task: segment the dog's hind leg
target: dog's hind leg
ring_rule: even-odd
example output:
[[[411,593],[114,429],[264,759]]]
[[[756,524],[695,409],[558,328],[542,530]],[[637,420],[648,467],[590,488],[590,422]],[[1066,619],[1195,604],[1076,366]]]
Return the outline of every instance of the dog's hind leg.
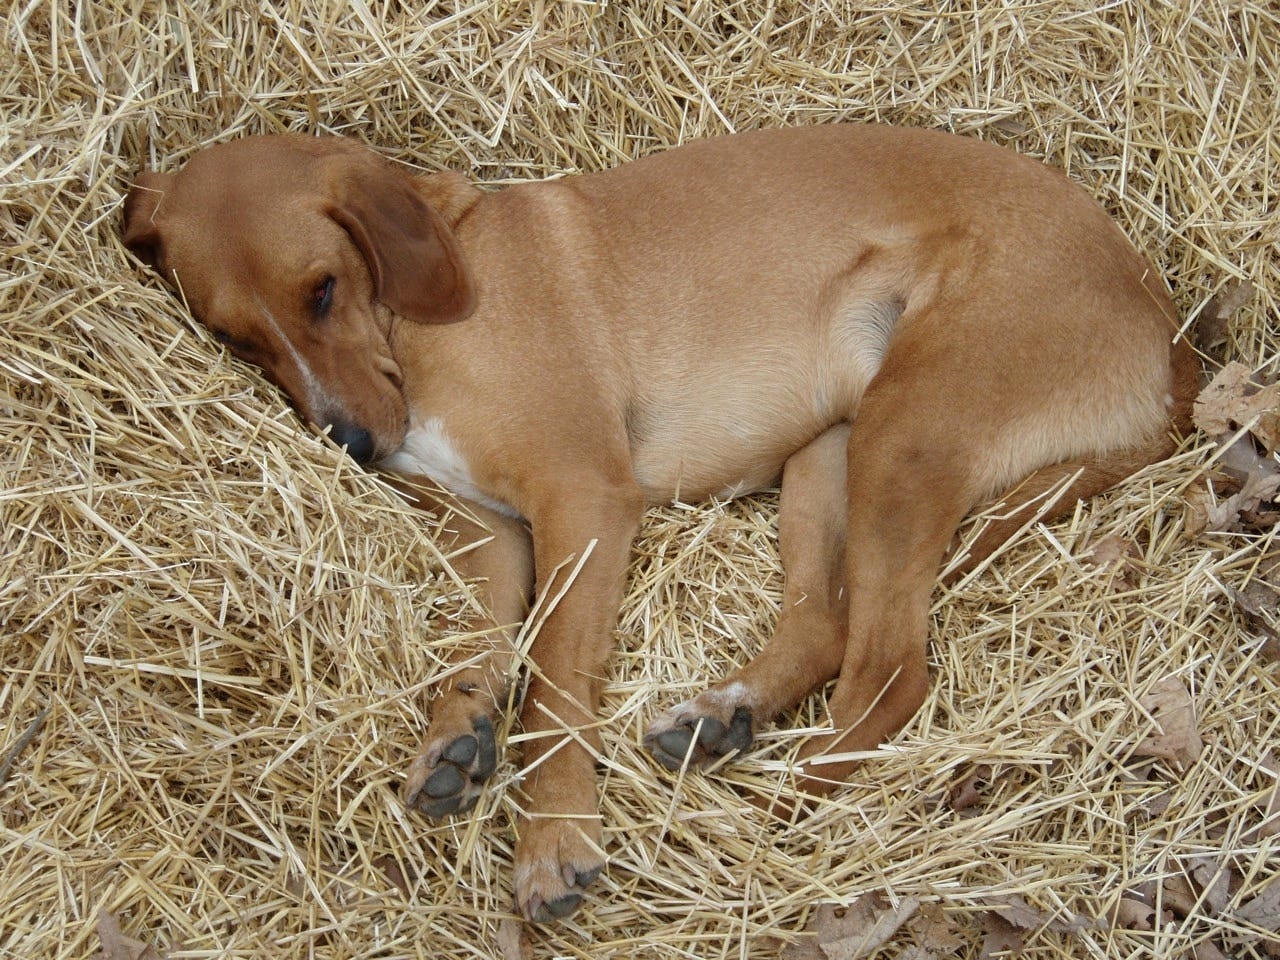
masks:
[[[671,769],[709,764],[734,751],[744,751],[751,743],[755,726],[791,706],[836,675],[843,655],[845,638],[844,569],[846,524],[845,479],[849,426],[842,423],[828,430],[789,458],[784,468],[779,517],[779,545],[786,578],[780,616],[772,639],[751,662],[692,699],[672,707],[654,721],[645,735],[645,743],[659,763]]]
[[[485,782],[497,767],[500,745],[497,740],[497,716],[506,707],[515,670],[515,634],[527,613],[533,578],[532,546],[528,532],[520,522],[476,504],[450,505],[444,498],[432,502],[418,489],[401,488],[420,508],[447,511],[440,534],[441,546],[453,555],[452,564],[460,575],[475,582],[476,598],[483,613],[472,625],[474,633],[488,649],[471,663],[449,673],[432,700],[428,734],[408,770],[402,792],[408,805],[435,820],[473,807]],[[459,644],[459,654],[477,652],[475,644]]]
[[[1032,418],[1038,402],[1011,392],[1004,398],[993,397],[990,379],[950,373],[957,365],[942,363],[935,351],[955,348],[922,339],[889,356],[861,401],[850,432],[847,455],[848,506],[846,582],[847,637],[838,679],[827,701],[834,733],[812,737],[800,750],[796,773],[802,793],[825,794],[855,767],[860,753],[876,748],[910,721],[926,699],[929,684],[926,649],[930,597],[945,553],[962,520],[982,495],[987,470],[986,451],[1002,418],[1018,412]]]

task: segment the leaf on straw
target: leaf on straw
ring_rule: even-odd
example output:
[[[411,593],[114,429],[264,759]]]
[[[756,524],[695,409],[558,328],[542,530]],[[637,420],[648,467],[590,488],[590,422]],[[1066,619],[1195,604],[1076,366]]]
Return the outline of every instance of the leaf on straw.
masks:
[[[1220,950],[1216,944],[1211,940],[1206,939],[1201,941],[1193,946],[1191,952],[1191,957],[1195,960],[1231,960],[1228,956]]]
[[[812,924],[801,934],[799,938],[785,945],[779,955],[782,960],[826,960],[826,956],[822,950],[811,927]]]
[[[1136,586],[1136,560],[1140,559],[1141,553],[1132,541],[1119,535],[1112,535],[1103,538],[1096,544],[1085,558],[1085,562],[1094,567],[1111,569],[1114,585],[1122,589],[1130,589]]]
[[[988,898],[985,903],[987,910],[1018,929],[1031,931],[1040,930],[1047,930],[1058,933],[1075,934],[1094,926],[1093,922],[1079,916],[1069,914],[1064,918],[1061,914],[1045,912],[1031,905],[1021,895],[1009,894]]]
[[[1212,297],[1200,314],[1196,322],[1195,338],[1196,344],[1203,352],[1214,354],[1227,341],[1230,318],[1252,297],[1256,289],[1251,282],[1244,280],[1230,280]]]
[[[1018,894],[989,897],[984,903],[985,909],[979,916],[979,922],[984,935],[980,956],[986,958],[1001,956],[1017,956],[1025,950],[1027,932],[1045,931],[1073,935],[1096,926],[1094,921],[1072,914],[1048,913],[1033,906]]]
[[[1237,489],[1251,476],[1266,478],[1280,474],[1280,463],[1274,459],[1263,455],[1249,435],[1241,435],[1228,444],[1218,455],[1215,465],[1217,471],[1224,476],[1230,489]]]
[[[404,869],[399,861],[393,856],[389,854],[376,858],[373,862],[373,866],[407,898],[410,894],[411,878],[406,876]]]
[[[965,939],[958,934],[939,905],[932,903],[922,905],[916,915],[908,924],[917,942],[898,956],[898,960],[941,960],[955,955],[965,944]]]
[[[1215,468],[1223,478],[1224,499],[1209,490],[1198,490],[1188,497],[1187,530],[1193,537],[1204,532],[1232,532],[1248,528],[1268,529],[1280,521],[1280,465],[1273,455],[1280,442],[1280,383],[1260,387],[1251,382],[1249,369],[1237,362],[1225,366],[1197,398],[1193,410],[1194,419],[1202,430],[1227,446],[1215,457]],[[1228,442],[1233,434],[1247,425],[1251,432]]]
[[[1258,805],[1263,811],[1263,821],[1258,831],[1261,836],[1267,838],[1280,835],[1280,762],[1275,753],[1269,751],[1263,758],[1262,767],[1272,779],[1272,784]]]
[[[1227,592],[1236,607],[1243,614],[1247,627],[1267,639],[1260,655],[1269,662],[1280,658],[1280,555],[1272,554],[1263,558],[1258,567],[1258,571],[1242,589],[1228,587]]]
[[[1176,678],[1170,677],[1154,685],[1147,695],[1140,699],[1139,704],[1150,716],[1155,728],[1135,747],[1134,755],[1140,757],[1154,757],[1173,761],[1184,769],[1194,763],[1199,756],[1203,745],[1198,731],[1193,700],[1184,683]]]
[[[1145,808],[1149,816],[1154,817],[1160,817],[1164,815],[1172,803],[1174,796],[1174,792],[1171,788],[1161,792],[1153,797],[1145,803]]]
[[[1198,427],[1211,437],[1218,438],[1248,426],[1251,433],[1268,453],[1274,452],[1280,445],[1280,382],[1261,387],[1253,383],[1250,369],[1241,363],[1233,362],[1223,367],[1193,403],[1193,418]]]
[[[1266,883],[1261,892],[1244,903],[1234,914],[1235,918],[1246,922],[1270,933],[1280,935],[1280,884],[1273,877],[1270,882]]]
[[[1127,538],[1117,535],[1111,535],[1099,540],[1084,560],[1094,566],[1110,566],[1141,557],[1134,543]]]
[[[394,888],[406,898],[409,894],[409,883],[395,858],[385,854],[371,862],[372,870],[368,869],[362,862],[356,862],[344,869],[331,868],[321,871],[326,880],[321,890],[334,904],[345,907],[358,906],[381,906],[396,898],[389,888]]]
[[[1150,931],[1155,928],[1156,908],[1138,899],[1130,897],[1124,897],[1118,902],[1111,915],[1111,920],[1114,927],[1120,929],[1143,931]]]
[[[533,949],[524,924],[517,919],[508,917],[502,920],[498,926],[496,937],[500,960],[532,960],[533,954]]]
[[[1183,875],[1174,875],[1165,879],[1161,885],[1163,902],[1175,916],[1184,918],[1192,916],[1196,912],[1197,896],[1189,881]]]
[[[1024,933],[1019,929],[995,913],[984,912],[977,918],[983,934],[980,956],[981,960],[999,957],[1016,957],[1023,953],[1026,945]]]
[[[905,898],[895,906],[881,893],[862,895],[849,906],[825,903],[817,908],[805,931],[812,936],[787,947],[783,954],[785,960],[856,960],[871,955],[891,939],[919,908],[919,900]]]
[[[1216,916],[1230,900],[1230,874],[1217,862],[1209,858],[1198,858],[1186,873],[1172,875],[1164,879],[1162,886],[1162,903],[1178,917],[1185,918],[1201,915]]]
[[[1247,475],[1239,491],[1219,501],[1207,490],[1195,490],[1187,497],[1188,513],[1186,525],[1189,534],[1194,537],[1205,532],[1235,532],[1248,528],[1260,530],[1273,525],[1280,519],[1280,511],[1274,505],[1280,492],[1280,473],[1261,469]],[[1259,467],[1272,461],[1259,460]]]
[[[1202,892],[1202,902],[1215,917],[1225,909],[1231,898],[1230,882],[1231,874],[1220,861],[1206,856],[1195,860],[1190,871],[1191,877]]]
[[[952,786],[948,795],[949,804],[953,810],[962,811],[976,806],[982,802],[991,782],[992,768],[986,764],[978,764],[973,767],[966,776]]]
[[[98,915],[97,930],[101,944],[101,951],[95,956],[95,960],[162,960],[161,955],[152,947],[124,934],[116,917],[103,909]]]

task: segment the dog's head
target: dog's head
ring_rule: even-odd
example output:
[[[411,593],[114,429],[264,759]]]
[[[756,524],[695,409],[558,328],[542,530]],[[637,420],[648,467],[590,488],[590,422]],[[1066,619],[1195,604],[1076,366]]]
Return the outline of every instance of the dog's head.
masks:
[[[201,151],[176,175],[142,172],[128,194],[124,209],[125,245],[177,287],[195,316],[239,357],[258,366],[287,393],[302,415],[331,434],[358,462],[374,461],[394,451],[404,438],[407,416],[400,369],[389,345],[392,322],[447,323],[463,319],[474,307],[473,285],[450,230],[417,189],[415,181],[363,147],[348,140],[287,135],[245,138]]]

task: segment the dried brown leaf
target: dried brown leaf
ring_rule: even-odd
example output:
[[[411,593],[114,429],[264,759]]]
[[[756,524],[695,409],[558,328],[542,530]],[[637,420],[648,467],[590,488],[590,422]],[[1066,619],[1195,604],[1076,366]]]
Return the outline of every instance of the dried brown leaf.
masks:
[[[1191,956],[1196,960],[1231,960],[1212,940],[1207,939],[1201,941],[1193,946],[1191,952]]]
[[[1280,834],[1280,761],[1273,752],[1269,751],[1262,760],[1262,767],[1272,779],[1272,785],[1265,795],[1260,805],[1263,811],[1263,821],[1258,831],[1262,837],[1273,837]]]
[[[1112,535],[1103,538],[1097,542],[1084,560],[1094,566],[1107,566],[1140,557],[1140,553],[1134,543],[1128,539],[1119,535]]]
[[[1251,437],[1246,434],[1237,437],[1228,444],[1217,454],[1215,465],[1217,471],[1225,476],[1227,492],[1235,492],[1251,475],[1265,478],[1280,474],[1280,463],[1274,459],[1263,455]]]
[[[1259,386],[1252,382],[1252,373],[1245,365],[1233,362],[1223,367],[1195,401],[1193,407],[1193,420],[1209,436],[1217,438],[1248,426],[1250,431],[1268,452],[1274,452],[1280,444],[1280,384]]]
[[[163,960],[162,956],[151,946],[124,934],[117,918],[103,909],[98,915],[97,930],[101,944],[101,951],[95,956],[95,960]]]
[[[1239,590],[1228,587],[1227,592],[1234,604],[1243,613],[1247,627],[1268,639],[1261,654],[1266,660],[1280,659],[1280,556],[1272,554],[1263,558],[1256,572],[1245,586]]]
[[[1224,366],[1196,400],[1193,409],[1193,417],[1200,428],[1226,446],[1215,456],[1215,469],[1223,481],[1227,496],[1221,497],[1208,490],[1196,491],[1188,497],[1186,524],[1189,533],[1194,536],[1204,532],[1232,532],[1247,528],[1266,529],[1280,522],[1280,466],[1273,455],[1280,444],[1280,382],[1261,387],[1252,382],[1250,370],[1242,364],[1232,363]],[[1232,434],[1246,427],[1249,433],[1231,438]]]
[[[524,924],[514,918],[505,918],[499,923],[496,935],[496,939],[500,960],[532,960],[533,954],[533,949]]]
[[[1259,469],[1250,473],[1244,482],[1239,493],[1231,498],[1237,501],[1236,508],[1242,517],[1247,519],[1246,514],[1260,512],[1268,513],[1272,512],[1265,509],[1265,504],[1275,501],[1280,490],[1280,470],[1265,470]],[[1261,462],[1271,464],[1271,460]]]
[[[785,945],[782,949],[780,955],[781,960],[826,960],[826,957],[812,932],[807,929],[800,938]]]
[[[407,898],[410,894],[411,876],[407,877],[401,863],[393,856],[388,854],[377,858],[373,862],[373,866]]]
[[[1248,900],[1235,911],[1235,918],[1275,935],[1280,935],[1280,882],[1273,877],[1257,895]]]
[[[1065,918],[1060,913],[1048,913],[1033,906],[1020,896],[1013,893],[988,899],[985,905],[989,911],[995,914],[1008,923],[1022,930],[1048,930],[1059,933],[1075,934],[1094,925],[1092,922],[1080,916],[1068,914]]]
[[[919,908],[919,900],[907,898],[893,905],[881,892],[862,896],[847,906],[825,903],[818,907],[805,930],[812,936],[789,946],[783,953],[784,960],[809,960],[814,957],[823,960],[857,960],[871,955],[891,939]]]
[[[1210,914],[1216,916],[1224,910],[1231,898],[1230,884],[1231,876],[1229,871],[1221,862],[1205,856],[1194,861],[1191,868],[1191,877],[1202,892],[1202,904],[1207,907]]]
[[[981,802],[990,783],[992,768],[986,764],[978,764],[973,767],[966,776],[952,786],[948,794],[948,802],[953,810],[962,811],[976,806]]]
[[[1132,541],[1119,535],[1111,535],[1099,540],[1084,559],[1085,563],[1095,567],[1108,568],[1112,571],[1114,585],[1123,589],[1131,588],[1136,585],[1136,568],[1135,561],[1141,558],[1141,553]]]
[[[1224,529],[1223,524],[1230,523],[1230,517],[1225,518],[1219,513],[1215,512],[1217,505],[1210,491],[1206,489],[1195,489],[1188,493],[1185,502],[1186,511],[1184,525],[1188,536],[1195,538],[1211,530],[1216,532]]]
[[[1228,488],[1236,491],[1219,500],[1207,489],[1194,490],[1188,494],[1186,528],[1189,535],[1197,536],[1205,532],[1234,532],[1247,528],[1263,529],[1275,523],[1278,508],[1273,506],[1280,491],[1280,464],[1253,453],[1254,460],[1252,466],[1246,469],[1239,481],[1229,483]]]
[[[1184,918],[1192,915],[1195,911],[1197,900],[1197,895],[1190,882],[1186,877],[1180,874],[1176,874],[1166,878],[1162,885],[1163,903],[1178,916]]]
[[[1195,338],[1196,344],[1203,352],[1213,353],[1227,340],[1230,318],[1254,295],[1255,287],[1251,282],[1243,280],[1229,280],[1207,303],[1196,321]]]
[[[409,883],[394,857],[387,855],[376,859],[370,864],[372,871],[362,863],[356,862],[341,870],[335,868],[322,870],[323,882],[321,889],[326,898],[332,898],[332,902],[340,906],[384,906],[396,898],[389,888],[393,887],[403,896],[409,896]]]
[[[1140,757],[1154,757],[1171,760],[1183,768],[1190,766],[1199,757],[1203,744],[1198,731],[1193,700],[1184,683],[1177,678],[1171,677],[1156,684],[1139,702],[1142,708],[1148,712],[1156,728],[1135,746],[1134,755]]]
[[[995,913],[983,912],[979,917],[979,924],[984,934],[980,954],[981,960],[1000,957],[1015,957],[1021,955],[1025,949],[1025,937],[1022,931]]]
[[[958,934],[943,909],[936,903],[922,904],[910,925],[911,929],[915,936],[917,944],[901,956],[898,960],[939,960],[952,956],[965,945],[965,939]]]
[[[1154,929],[1156,909],[1140,900],[1126,897],[1121,899],[1112,912],[1111,918],[1114,926],[1121,929],[1145,931],[1150,931]]]

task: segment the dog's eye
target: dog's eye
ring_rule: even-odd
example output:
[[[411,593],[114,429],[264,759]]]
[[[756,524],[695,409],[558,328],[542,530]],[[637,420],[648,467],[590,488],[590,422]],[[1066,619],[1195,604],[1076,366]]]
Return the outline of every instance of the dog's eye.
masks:
[[[218,342],[228,348],[234,353],[242,357],[250,357],[256,355],[257,347],[251,342],[237,338],[222,330],[214,330],[213,335]]]
[[[324,317],[331,308],[336,280],[330,275],[313,290],[313,305],[317,317]]]

